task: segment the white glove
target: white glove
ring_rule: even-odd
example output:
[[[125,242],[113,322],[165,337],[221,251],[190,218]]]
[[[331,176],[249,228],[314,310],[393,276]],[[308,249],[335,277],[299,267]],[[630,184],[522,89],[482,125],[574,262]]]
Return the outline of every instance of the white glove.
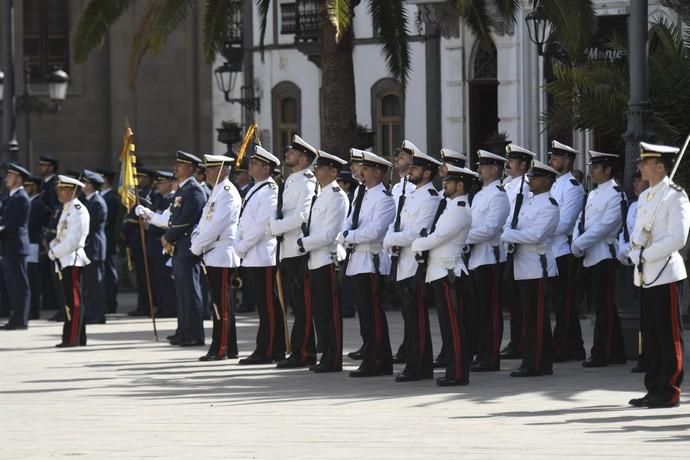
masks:
[[[143,217],[146,219],[150,219],[150,215],[153,214],[151,210],[141,205],[137,205],[135,208],[135,215],[139,217]]]
[[[639,266],[641,257],[640,256],[640,249],[636,248],[630,251],[627,256],[632,262],[635,266]]]
[[[345,243],[345,237],[343,236],[343,232],[340,232],[337,237],[336,240],[337,243],[341,245],[344,245]]]

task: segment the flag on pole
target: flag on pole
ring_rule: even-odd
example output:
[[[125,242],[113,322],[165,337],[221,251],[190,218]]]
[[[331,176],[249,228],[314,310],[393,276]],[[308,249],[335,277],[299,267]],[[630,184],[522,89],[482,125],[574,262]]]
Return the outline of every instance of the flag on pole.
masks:
[[[121,168],[119,180],[118,191],[122,205],[126,207],[129,213],[136,204],[136,194],[137,180],[135,162],[136,164],[136,158],[134,154],[135,150],[135,146],[132,142],[133,131],[127,126],[124,136],[123,146],[120,157]]]
[[[239,168],[244,157],[247,149],[253,140],[256,145],[261,145],[259,135],[258,126],[256,123],[252,123],[247,130],[241,144],[237,157],[235,165],[236,168]]]

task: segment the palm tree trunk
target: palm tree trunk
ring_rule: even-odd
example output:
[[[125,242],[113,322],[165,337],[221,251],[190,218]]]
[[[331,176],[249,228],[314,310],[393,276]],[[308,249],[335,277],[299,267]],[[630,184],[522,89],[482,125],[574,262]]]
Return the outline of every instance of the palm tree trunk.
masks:
[[[353,58],[353,40],[352,27],[347,31],[339,44],[335,42],[335,28],[327,18],[326,2],[323,1],[321,11],[321,35],[320,39],[321,53],[321,87],[320,91],[321,141],[322,149],[332,154],[348,159],[350,147],[356,144],[356,105]]]

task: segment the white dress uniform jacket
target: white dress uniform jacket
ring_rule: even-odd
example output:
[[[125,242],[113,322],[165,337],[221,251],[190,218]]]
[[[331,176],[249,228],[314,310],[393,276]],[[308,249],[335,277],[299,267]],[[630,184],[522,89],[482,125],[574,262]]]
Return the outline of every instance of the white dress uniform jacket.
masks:
[[[51,260],[58,260],[61,268],[72,266],[82,267],[91,263],[86,255],[84,249],[87,236],[89,232],[90,220],[89,212],[83,204],[76,198],[63,205],[63,209],[57,225],[57,232],[56,237],[49,243],[50,249],[48,255]]]
[[[308,268],[314,270],[329,264],[336,262],[337,247],[336,238],[345,225],[350,201],[344,191],[338,185],[336,180],[323,188],[315,200],[311,213],[311,219],[309,231],[309,236],[302,236],[302,243],[305,250],[309,253]]]
[[[506,223],[510,223],[512,219],[515,206],[516,199],[522,184],[523,194],[523,206],[532,194],[529,188],[529,178],[525,176],[525,180],[523,185],[522,179],[523,175],[518,177],[506,179],[503,183],[503,187],[509,200],[509,214],[506,220]]]
[[[551,196],[558,202],[560,215],[558,226],[553,241],[553,245],[554,257],[557,258],[571,253],[570,242],[573,232],[576,220],[583,207],[585,193],[583,187],[573,176],[571,171],[557,178],[551,189]]]
[[[678,251],[685,246],[690,228],[690,204],[685,191],[665,177],[660,183],[642,192],[638,200],[637,216],[631,241],[638,244],[644,244],[645,240],[643,229],[649,226],[659,202],[662,202],[651,229],[651,238],[642,252],[644,287],[652,287],[682,280],[687,277],[683,260]],[[640,249],[633,249],[630,253],[630,257],[636,265],[639,265]],[[641,282],[638,270],[636,268],[634,281],[636,286],[640,286]]]
[[[367,190],[363,198],[359,218],[359,228],[351,230],[353,211],[348,218],[345,227],[348,232],[347,236],[342,241],[345,247],[352,246],[353,250],[347,267],[346,276],[352,276],[363,273],[375,273],[373,254],[379,254],[379,274],[388,274],[390,270],[390,259],[387,253],[382,249],[382,242],[388,228],[395,217],[395,204],[390,192],[381,184]]]
[[[240,259],[234,251],[234,242],[236,237],[241,203],[241,198],[235,186],[227,178],[222,182],[218,183],[213,189],[210,197],[203,210],[201,218],[192,234],[190,251],[196,255],[203,255],[204,265],[212,267],[239,267]]]
[[[398,260],[396,281],[404,280],[414,276],[418,269],[418,265],[411,247],[412,242],[419,237],[423,229],[429,230],[439,203],[440,197],[432,182],[420,187],[407,194],[401,213],[399,233],[394,231],[394,221],[389,227],[383,242],[384,249],[390,250],[394,247],[401,247]]]
[[[398,202],[403,190],[403,183],[407,184],[405,185],[405,192],[406,196],[410,195],[415,189],[415,185],[408,181],[402,179],[392,186],[391,191],[392,196],[395,202],[395,206],[397,211]]]
[[[467,194],[451,199],[449,198],[445,209],[437,221],[435,231],[426,237],[417,238],[412,244],[411,248],[414,253],[429,251],[428,256],[426,276],[425,282],[429,283],[447,276],[449,270],[453,270],[458,277],[468,273],[463,260],[462,253],[466,238],[469,232],[472,220],[472,215]]]
[[[255,184],[245,198],[243,211],[239,219],[238,230],[234,248],[235,253],[242,259],[241,265],[247,267],[267,267],[276,265],[275,255],[276,251],[276,239],[269,230],[269,220],[275,216],[277,201],[277,185],[271,177]]]
[[[572,252],[577,258],[584,254],[583,267],[591,267],[604,260],[616,257],[615,251],[618,234],[621,228],[622,221],[621,206],[621,194],[615,180],[611,179],[591,191],[584,211],[585,215],[584,233],[580,234],[579,229],[579,223],[582,218],[581,212],[575,225],[571,247]]]
[[[552,247],[552,240],[559,222],[559,208],[556,201],[549,192],[534,195],[524,203],[520,210],[517,228],[513,229],[507,224],[500,239],[505,243],[511,243],[516,245],[513,268],[515,280],[525,280],[542,278],[544,273],[541,259],[542,255],[546,257],[546,264],[548,277],[553,277],[558,275],[557,267]]]
[[[482,187],[482,188],[475,196],[472,203],[472,224],[466,241],[466,245],[472,245],[471,255],[468,263],[470,271],[480,266],[493,264],[506,261],[506,253],[500,241],[500,237],[510,211],[510,204],[504,188],[500,184],[498,180]],[[497,261],[496,254],[496,249],[499,256]]]
[[[622,230],[618,237],[618,242],[617,257],[620,263],[628,266],[632,264],[628,256],[632,248],[631,242],[625,242],[624,234]],[[627,213],[625,224],[628,230],[629,237],[633,234],[638,205],[638,201],[634,201],[629,206]]]
[[[283,219],[277,220],[274,213],[269,224],[271,232],[273,236],[283,235],[283,241],[281,245],[280,254],[281,260],[302,255],[298,251],[297,240],[300,236],[302,223],[306,222],[316,186],[316,180],[313,173],[307,169],[289,174],[285,182],[283,194]]]

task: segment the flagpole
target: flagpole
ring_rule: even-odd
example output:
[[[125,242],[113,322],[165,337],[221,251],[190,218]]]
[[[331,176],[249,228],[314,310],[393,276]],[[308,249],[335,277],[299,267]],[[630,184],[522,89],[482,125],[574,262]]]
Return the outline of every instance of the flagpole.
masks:
[[[145,237],[144,222],[141,216],[138,216],[141,243],[144,262],[145,276],[147,293],[150,315],[151,316],[155,341],[159,341],[155,316],[155,311],[153,301],[147,251]],[[122,161],[131,161],[131,167],[128,173],[131,177],[134,187],[134,194],[135,206],[138,206],[140,203],[138,191],[138,181],[136,178],[136,172],[133,159],[129,152],[134,152],[134,145],[130,142],[133,132],[127,123],[127,128],[125,136],[125,142],[123,148]],[[125,180],[121,176],[121,181]],[[128,205],[128,211],[130,209]]]

